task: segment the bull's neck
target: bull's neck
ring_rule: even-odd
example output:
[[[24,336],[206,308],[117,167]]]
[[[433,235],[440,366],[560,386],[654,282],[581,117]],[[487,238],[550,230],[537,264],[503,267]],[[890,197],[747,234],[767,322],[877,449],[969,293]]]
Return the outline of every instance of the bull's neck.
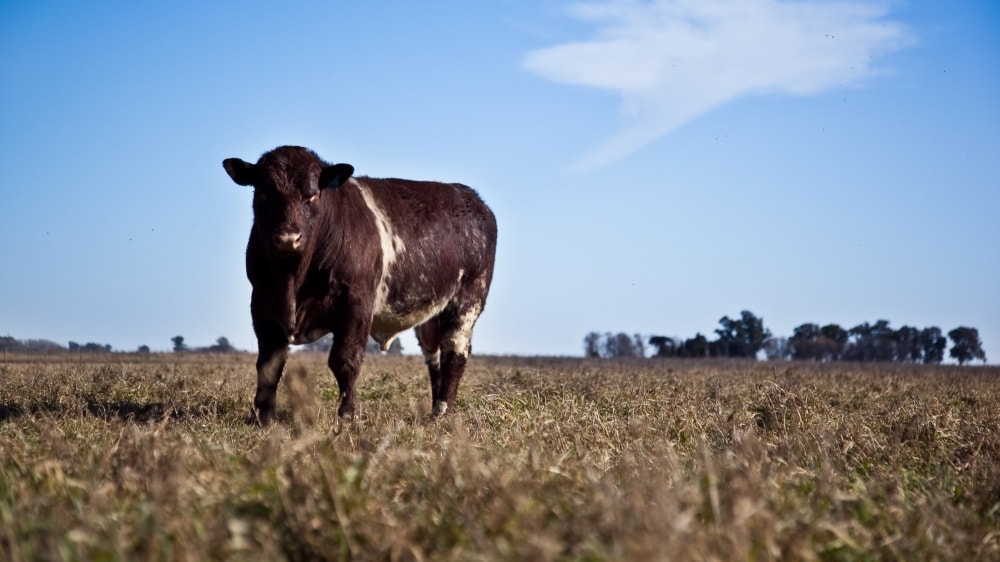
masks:
[[[272,272],[276,278],[280,280],[284,283],[288,283],[296,287],[301,286],[305,279],[312,259],[313,247],[307,247],[297,254],[291,255],[277,255],[271,256]]]
[[[279,321],[290,341],[295,338],[299,307],[300,291],[304,285],[312,255],[311,248],[304,248],[301,254],[289,256],[271,256],[272,272],[275,285],[282,297],[277,311]]]

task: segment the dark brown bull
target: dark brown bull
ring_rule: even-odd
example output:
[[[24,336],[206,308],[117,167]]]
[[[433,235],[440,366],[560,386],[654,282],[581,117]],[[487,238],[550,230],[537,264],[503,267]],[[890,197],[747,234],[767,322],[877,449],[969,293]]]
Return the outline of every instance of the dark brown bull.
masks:
[[[386,350],[398,333],[413,327],[428,366],[432,392],[432,416],[452,409],[468,357],[473,326],[483,309],[493,274],[497,229],[494,215],[471,188],[458,184],[354,177],[351,164],[328,165],[306,148],[285,146],[266,152],[255,165],[236,158],[226,159],[222,164],[235,183],[254,187],[253,221],[246,253],[247,276],[252,286],[251,315],[258,342],[257,385],[252,414],[259,423],[266,424],[274,417],[276,388],[287,359],[289,344],[307,344],[333,332],[333,345],[327,362],[339,385],[341,400],[338,412],[343,419],[353,417],[355,410],[355,386],[369,334]]]

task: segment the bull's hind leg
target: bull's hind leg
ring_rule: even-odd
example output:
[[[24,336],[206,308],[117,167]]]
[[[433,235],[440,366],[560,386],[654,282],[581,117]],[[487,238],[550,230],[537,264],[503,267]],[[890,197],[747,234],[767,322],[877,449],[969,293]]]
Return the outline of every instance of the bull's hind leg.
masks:
[[[479,300],[463,303],[445,309],[438,318],[438,327],[440,334],[440,388],[433,405],[432,416],[444,414],[453,408],[457,395],[458,387],[464,372],[468,357],[471,351],[471,339],[473,327],[482,309],[482,304]]]
[[[441,337],[437,318],[433,318],[427,322],[415,328],[415,333],[426,364],[428,368],[432,397],[432,405],[443,399],[441,395],[441,382],[442,378],[441,359]]]

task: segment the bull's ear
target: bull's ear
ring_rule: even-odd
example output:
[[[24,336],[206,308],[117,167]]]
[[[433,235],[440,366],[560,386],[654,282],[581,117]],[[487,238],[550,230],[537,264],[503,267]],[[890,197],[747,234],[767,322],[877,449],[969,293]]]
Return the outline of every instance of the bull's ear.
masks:
[[[223,161],[223,165],[226,171],[235,183],[246,186],[253,185],[254,177],[254,165],[237,158],[230,158]]]
[[[354,172],[353,166],[341,163],[331,166],[325,167],[321,172],[318,183],[320,189],[328,188],[335,189],[341,185],[351,177]]]

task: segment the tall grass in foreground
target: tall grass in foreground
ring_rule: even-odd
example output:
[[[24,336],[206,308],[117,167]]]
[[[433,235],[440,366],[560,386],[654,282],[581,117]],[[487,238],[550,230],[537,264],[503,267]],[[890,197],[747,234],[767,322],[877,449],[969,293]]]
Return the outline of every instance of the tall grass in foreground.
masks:
[[[251,358],[179,362],[167,356],[139,363],[15,362],[0,364],[0,560],[998,560],[1000,554],[1000,369],[838,364],[612,361],[472,358],[454,415],[431,423],[424,420],[431,400],[420,359],[369,357],[362,376],[359,420],[343,428],[336,421],[337,389],[321,357],[294,356],[279,393],[279,423],[265,430],[243,425],[255,383]]]

